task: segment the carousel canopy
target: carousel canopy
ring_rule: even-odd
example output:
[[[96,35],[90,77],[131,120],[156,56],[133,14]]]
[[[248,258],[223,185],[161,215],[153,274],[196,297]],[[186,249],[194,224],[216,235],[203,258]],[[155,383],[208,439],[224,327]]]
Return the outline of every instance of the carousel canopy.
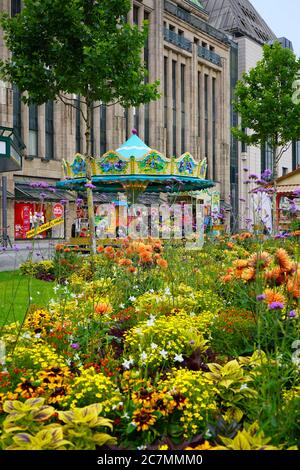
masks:
[[[148,147],[133,131],[131,137],[115,151],[108,151],[101,157],[97,157],[92,160],[92,182],[95,192],[130,192],[135,191],[139,193],[144,192],[179,192],[200,190],[214,186],[214,182],[205,179],[207,167],[206,158],[198,163],[190,153],[186,152],[178,158],[166,158],[162,153]],[[77,153],[72,163],[63,161],[64,179],[57,183],[57,187],[72,190],[81,191],[85,189],[86,179],[86,166],[85,157]]]

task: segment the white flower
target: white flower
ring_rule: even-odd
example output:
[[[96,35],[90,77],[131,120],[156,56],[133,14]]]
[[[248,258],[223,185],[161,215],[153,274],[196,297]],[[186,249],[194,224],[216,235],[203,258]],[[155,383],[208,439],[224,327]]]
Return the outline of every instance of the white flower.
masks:
[[[35,338],[39,339],[41,337],[41,333],[37,333],[36,335],[35,333]]]
[[[148,356],[146,352],[144,351],[143,351],[140,357],[143,362],[144,363]]]
[[[248,385],[246,384],[242,384],[240,388],[240,390],[247,389],[248,387]]]
[[[134,362],[132,358],[131,358],[128,360],[125,359],[122,364],[123,368],[129,370],[130,368],[134,363]]]
[[[149,293],[153,294],[151,293],[154,293],[154,290],[152,289],[150,289],[149,292]]]
[[[124,309],[125,308],[125,304],[121,303],[119,306],[119,308]]]
[[[70,366],[71,366],[72,361],[70,360],[72,359],[67,359],[66,362],[67,365]]]
[[[157,350],[158,345],[152,342],[151,345],[151,349],[155,350],[156,348]]]
[[[56,285],[56,287],[55,285],[53,289],[56,294],[59,289],[59,286]]]
[[[122,418],[129,419],[130,417],[130,415],[126,412],[125,412],[122,417]]]
[[[164,350],[162,350],[159,352],[161,356],[165,359],[167,359],[168,353],[167,351],[163,349]]]
[[[207,431],[205,433],[205,437],[208,438],[208,439],[212,437],[213,435],[209,429],[207,429]]]
[[[142,450],[147,449],[147,446],[143,445],[139,446],[138,445],[137,450]],[[135,425],[137,424],[134,423],[130,423]]]
[[[136,297],[134,296],[130,296],[129,299],[129,301],[134,302],[136,299]]]
[[[156,320],[155,316],[151,315],[149,319],[146,324],[148,325],[146,326],[153,326],[155,324],[155,320]]]
[[[171,295],[171,291],[169,287],[168,286],[165,290],[165,295],[171,296],[169,295]]]
[[[132,287],[135,289],[139,289],[139,287],[140,286],[136,285]]]
[[[190,315],[190,317],[194,317],[197,315],[193,312],[191,312]]]
[[[180,362],[180,363],[184,361],[184,360],[182,356],[182,354],[176,354],[174,358],[175,363],[176,362]]]
[[[297,357],[293,355],[292,357],[292,361],[295,366],[298,367],[300,366],[300,357]]]
[[[22,335],[21,337],[25,339],[30,339],[31,338],[31,334],[28,332],[27,332],[23,334]]]
[[[136,328],[136,330],[135,330],[137,334],[142,336],[143,335],[142,330],[141,328]]]
[[[74,356],[75,361],[76,360],[80,360],[80,357],[78,353],[77,352]]]

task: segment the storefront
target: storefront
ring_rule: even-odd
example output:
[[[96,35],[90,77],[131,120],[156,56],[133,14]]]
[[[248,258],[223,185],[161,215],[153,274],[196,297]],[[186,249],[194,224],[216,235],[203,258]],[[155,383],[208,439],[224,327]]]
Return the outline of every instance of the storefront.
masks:
[[[14,216],[14,236],[15,240],[24,240],[29,238],[28,232],[33,229],[36,229],[36,234],[34,238],[45,239],[61,240],[66,238],[66,206],[75,199],[73,194],[66,191],[57,191],[54,187],[56,181],[48,180],[41,182],[35,181],[31,179],[30,182],[25,180],[15,180],[15,187]]]

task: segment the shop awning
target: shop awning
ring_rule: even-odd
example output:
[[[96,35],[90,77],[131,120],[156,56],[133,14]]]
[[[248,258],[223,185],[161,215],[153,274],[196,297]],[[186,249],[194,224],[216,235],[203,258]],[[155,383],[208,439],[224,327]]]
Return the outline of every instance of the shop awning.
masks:
[[[42,200],[50,202],[54,202],[62,200],[66,200],[72,202],[74,202],[77,196],[68,191],[61,190],[55,189],[53,190],[45,188],[40,188],[32,187],[28,184],[23,184],[15,183],[15,200],[29,200],[40,201]]]
[[[291,193],[291,194],[295,193],[296,190],[299,190],[299,185],[278,185],[276,191],[281,194]]]

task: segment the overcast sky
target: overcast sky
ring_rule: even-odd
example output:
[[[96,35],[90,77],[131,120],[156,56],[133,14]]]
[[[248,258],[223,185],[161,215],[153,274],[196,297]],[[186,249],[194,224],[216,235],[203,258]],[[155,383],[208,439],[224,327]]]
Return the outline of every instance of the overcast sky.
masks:
[[[300,0],[250,0],[250,1],[276,35],[278,37],[285,37],[293,42],[294,52],[300,57]]]

